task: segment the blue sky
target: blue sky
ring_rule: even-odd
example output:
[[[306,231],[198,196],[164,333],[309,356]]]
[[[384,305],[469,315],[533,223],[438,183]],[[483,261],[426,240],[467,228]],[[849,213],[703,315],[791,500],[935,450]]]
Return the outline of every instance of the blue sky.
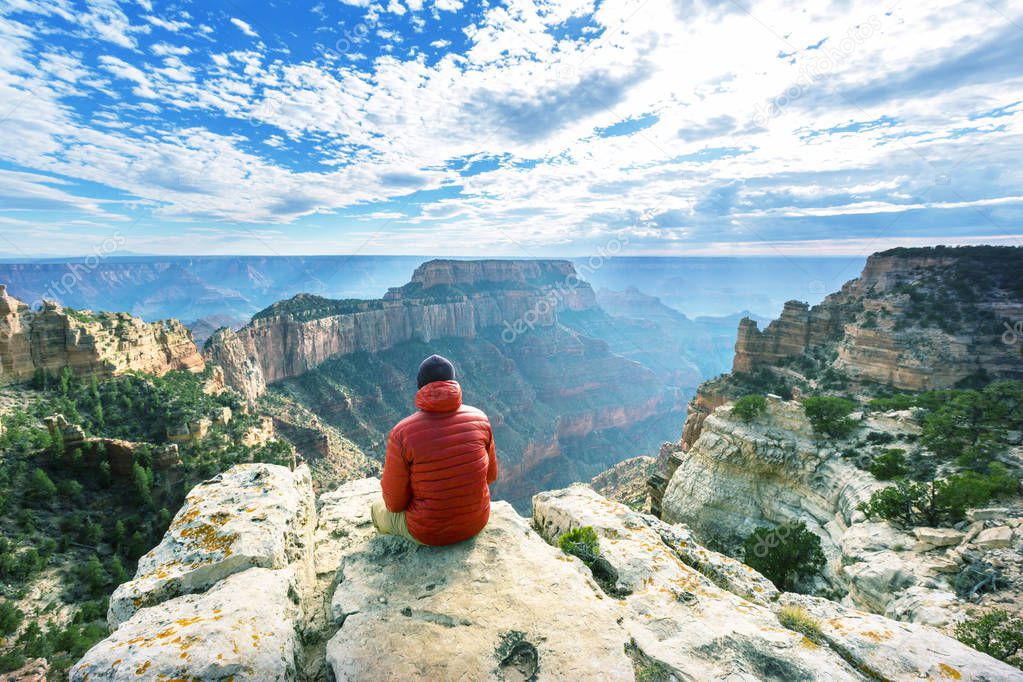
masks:
[[[897,245],[949,243],[1023,244],[1023,5],[1009,2],[759,2],[723,0],[514,0],[504,3],[451,0],[345,0],[259,3],[86,0],[1,0],[0,5],[0,255],[18,257],[119,252],[178,254],[417,254],[585,257],[613,243],[631,255],[863,254]]]

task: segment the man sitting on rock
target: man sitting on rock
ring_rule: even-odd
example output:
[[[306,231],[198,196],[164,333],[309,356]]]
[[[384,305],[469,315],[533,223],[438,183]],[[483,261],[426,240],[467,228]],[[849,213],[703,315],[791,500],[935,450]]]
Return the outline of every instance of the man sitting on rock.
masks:
[[[415,399],[416,413],[400,421],[390,432],[381,484],[383,495],[370,506],[374,525],[380,533],[401,536],[420,544],[438,546],[456,543],[473,537],[485,527],[489,518],[490,506],[489,485],[496,480],[498,470],[492,429],[487,416],[479,409],[462,404],[462,393],[452,363],[439,355],[431,355],[420,364],[417,377],[418,389]]]

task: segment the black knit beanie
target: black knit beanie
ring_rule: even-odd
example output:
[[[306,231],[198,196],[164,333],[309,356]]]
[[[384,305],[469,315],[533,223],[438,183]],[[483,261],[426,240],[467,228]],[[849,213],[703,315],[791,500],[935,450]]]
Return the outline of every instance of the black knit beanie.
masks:
[[[455,371],[452,363],[445,358],[435,354],[427,358],[420,364],[417,377],[417,383],[419,388],[436,381],[454,380],[455,376]]]

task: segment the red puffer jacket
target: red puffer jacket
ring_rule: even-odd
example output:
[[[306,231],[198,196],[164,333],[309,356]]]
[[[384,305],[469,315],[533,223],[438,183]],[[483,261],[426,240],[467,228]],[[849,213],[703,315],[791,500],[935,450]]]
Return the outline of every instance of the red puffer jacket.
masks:
[[[385,504],[391,512],[405,511],[408,531],[423,544],[438,546],[456,543],[474,536],[482,530],[489,519],[490,505],[489,485],[497,478],[497,463],[491,426],[486,415],[479,409],[463,405],[460,385],[455,381],[437,381],[425,385],[416,393],[415,404],[419,411],[398,423],[390,432],[381,484]]]

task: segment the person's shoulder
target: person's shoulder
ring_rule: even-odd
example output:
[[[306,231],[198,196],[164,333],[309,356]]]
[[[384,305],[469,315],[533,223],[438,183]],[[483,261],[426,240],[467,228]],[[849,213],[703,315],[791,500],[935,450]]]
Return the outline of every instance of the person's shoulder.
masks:
[[[459,409],[459,414],[471,417],[480,420],[485,421],[489,423],[489,419],[485,412],[482,410],[473,406],[463,404]]]
[[[417,411],[401,420],[393,427],[391,431],[392,435],[400,434],[411,427],[422,418],[422,412]]]

